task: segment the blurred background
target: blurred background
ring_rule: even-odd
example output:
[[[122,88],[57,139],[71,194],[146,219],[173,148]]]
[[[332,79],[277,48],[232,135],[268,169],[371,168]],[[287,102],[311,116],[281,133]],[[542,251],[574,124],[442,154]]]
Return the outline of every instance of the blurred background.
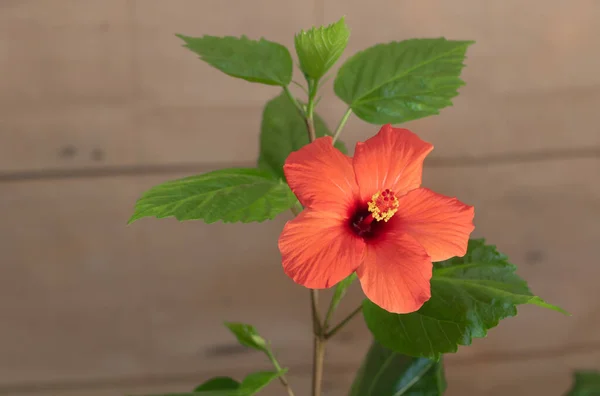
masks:
[[[573,369],[600,369],[600,302],[598,248],[600,241],[600,46],[600,2],[593,0],[451,0],[403,1],[395,0],[0,0],[0,395],[47,396],[100,396],[187,390],[211,376],[228,374],[239,379],[253,370],[271,368],[264,356],[239,347],[221,323],[225,320],[250,322],[271,341],[299,396],[308,393],[311,366],[309,293],[283,275],[276,240],[288,215],[260,224],[212,224],[146,219],[126,227],[136,199],[147,188],[167,180],[224,167],[253,165],[257,156],[262,107],[279,89],[233,79],[207,66],[183,47],[173,33],[263,36],[292,48],[294,32],[347,17],[352,33],[346,56],[375,43],[421,36],[477,40],[470,49],[463,76],[467,83],[452,106],[437,116],[405,124],[437,147],[426,162],[424,185],[476,206],[476,232],[508,254],[535,293],[573,313],[571,318],[536,307],[521,307],[519,317],[506,320],[485,338],[447,358],[448,395],[562,395],[570,385]],[[325,395],[344,396],[371,339],[359,318],[329,345],[326,366]],[[317,111],[334,127],[346,108],[331,93],[331,80]],[[350,147],[376,132],[378,128],[352,117],[343,138]],[[351,311],[363,297],[356,284],[337,316]],[[264,395],[282,395],[281,387],[273,383]]]

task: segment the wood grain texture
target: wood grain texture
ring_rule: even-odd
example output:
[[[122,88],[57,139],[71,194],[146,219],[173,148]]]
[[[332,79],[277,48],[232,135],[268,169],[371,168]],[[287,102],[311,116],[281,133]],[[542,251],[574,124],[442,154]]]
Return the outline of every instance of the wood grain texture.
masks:
[[[377,0],[368,3],[357,0],[331,0],[325,2],[325,19],[328,24],[344,14],[351,29],[351,38],[344,58],[377,43],[420,37],[445,37],[449,39],[477,41],[468,49],[465,69],[462,75],[467,84],[459,90],[460,96],[454,99],[454,106],[442,110],[440,115],[406,123],[405,126],[437,144],[435,155],[448,156],[472,156],[512,152],[531,152],[561,149],[580,149],[600,146],[600,134],[593,125],[596,110],[600,104],[600,93],[597,76],[593,76],[600,58],[596,52],[591,50],[600,31],[600,25],[589,22],[600,14],[600,4],[592,0],[580,0],[568,4],[558,1],[541,2],[531,1],[482,2],[475,0],[460,0],[456,1],[430,0],[415,2],[388,0]],[[347,106],[335,99],[330,82],[323,104],[323,112],[329,124],[336,125]],[[353,116],[343,137],[352,142],[370,135],[376,129]]]
[[[102,2],[90,0],[58,0],[52,2],[40,1],[4,2],[0,4],[0,95],[1,118],[15,111],[25,112],[58,107],[82,104],[105,105],[125,105],[131,97],[131,54],[132,46],[129,19],[127,13],[127,1],[109,0]]]
[[[127,381],[123,383],[102,384],[96,387],[83,385],[79,385],[68,387],[55,386],[47,384],[41,387],[29,388],[14,388],[8,391],[11,396],[112,396],[135,395],[157,395],[176,392],[188,392],[200,383],[212,375],[228,375],[240,380],[249,372],[235,370],[230,370],[225,373],[221,372],[200,372],[179,377],[167,378],[140,378],[133,383]],[[346,396],[353,378],[354,370],[334,368],[329,373],[323,384],[324,396]],[[311,382],[310,371],[305,367],[291,367],[292,371],[287,376],[294,389],[296,395],[309,395],[311,390]],[[278,381],[275,381],[259,393],[262,396],[281,396],[286,394]],[[256,367],[256,369],[271,369],[267,367]],[[5,394],[1,389],[0,394]]]
[[[167,2],[156,0],[112,0],[101,3],[95,0],[57,0],[50,3],[38,1],[0,3],[0,171],[12,171],[142,164],[252,160],[256,159],[261,110],[265,102],[280,93],[280,89],[247,82],[227,76],[202,62],[174,36],[178,32],[200,36],[205,34],[238,36],[244,34],[255,39],[265,37],[293,48],[293,33],[313,25],[314,9],[299,3],[264,0],[254,2],[177,0]],[[279,18],[288,11],[293,18]]]
[[[491,396],[503,396],[508,394],[518,396],[544,395],[549,396],[563,396],[572,385],[572,373],[576,370],[598,367],[600,363],[600,351],[590,351],[567,356],[554,357],[521,361],[509,361],[481,363],[477,365],[454,364],[453,359],[448,359],[446,366],[446,374],[448,385],[446,396],[480,395]],[[211,375],[218,375],[223,373],[200,373],[170,378],[155,378],[139,379],[141,383],[115,383],[96,387],[74,386],[70,388],[48,386],[36,389],[27,388],[15,389],[11,395],[28,396],[102,396],[156,394],[163,392],[188,391],[195,385]],[[327,375],[324,384],[324,396],[345,396],[354,376],[355,368],[347,365],[339,365],[334,367],[326,367]],[[297,395],[307,395],[310,391],[310,374],[306,367],[292,367],[288,377]],[[273,383],[260,394],[266,396],[279,396],[283,394],[279,383]],[[242,378],[245,372],[227,371],[233,377]]]
[[[505,64],[511,62],[512,68],[497,68],[491,79],[493,90],[497,92],[518,92],[563,90],[575,87],[581,88],[598,87],[600,80],[597,71],[600,67],[600,56],[593,50],[596,46],[596,38],[600,32],[600,27],[596,22],[600,16],[600,3],[593,0],[577,0],[571,4],[557,0],[545,1],[541,7],[539,2],[523,2],[516,0],[509,1],[490,3],[490,12],[494,17],[487,20],[493,31],[493,38],[491,42],[497,60]]]
[[[469,51],[461,96],[438,116],[406,124],[437,147],[425,173],[425,185],[476,206],[476,236],[484,236],[510,256],[536,293],[573,313],[570,318],[534,307],[521,307],[519,317],[505,320],[484,339],[448,358],[449,395],[562,395],[569,385],[572,369],[600,369],[600,293],[596,285],[600,208],[600,138],[595,121],[600,102],[596,42],[600,2],[580,0],[568,5],[560,0],[484,2],[475,0],[401,2],[389,0],[309,2],[210,0],[4,0],[0,2],[0,176],[22,171],[97,170],[94,178],[76,178],[18,181],[6,177],[0,185],[0,250],[2,254],[0,314],[0,395],[102,396],[187,389],[209,376],[231,374],[239,379],[252,370],[270,368],[263,357],[239,347],[221,325],[224,320],[250,321],[273,343],[283,365],[290,366],[298,395],[306,394],[310,381],[310,324],[306,290],[293,284],[281,270],[276,240],[288,215],[263,224],[208,225],[149,219],[125,227],[137,196],[150,186],[185,174],[157,172],[163,166],[192,163],[202,168],[255,162],[262,105],[279,90],[225,77],[182,48],[172,33],[263,36],[292,47],[293,33],[318,21],[329,23],[345,14],[353,32],[346,56],[373,43],[419,36],[477,40]],[[327,396],[344,395],[371,339],[358,319],[331,342],[327,357]],[[330,80],[319,110],[333,128],[345,109],[332,95]],[[350,145],[371,135],[378,129],[352,117],[343,138]],[[337,320],[363,299],[357,283],[341,306]],[[281,395],[275,383],[264,395]]]
[[[594,76],[599,57],[592,49],[599,27],[593,23],[600,7],[596,1],[578,0],[578,7],[567,7],[556,1],[548,2],[539,18],[534,17],[539,3],[504,2],[495,4],[473,0],[405,2],[378,0],[371,2],[328,0],[324,5],[264,0],[251,2],[195,0],[112,0],[101,3],[94,0],[57,0],[52,8],[43,0],[22,2],[1,2],[0,19],[0,172],[111,166],[152,165],[198,162],[255,161],[262,108],[267,100],[279,94],[279,89],[230,78],[200,61],[195,54],[183,48],[173,33],[264,36],[287,45],[293,53],[293,33],[312,25],[323,5],[327,23],[345,15],[353,33],[345,57],[374,43],[416,37],[446,36],[455,39],[475,39],[478,43],[469,49],[464,77],[467,82],[452,108],[444,109],[441,115],[405,124],[436,145],[435,155],[442,158],[567,150],[579,153],[593,147],[600,152],[600,136],[595,125],[596,110],[600,104],[600,88]],[[333,129],[346,108],[332,95],[332,79],[324,86],[324,98],[318,109]],[[352,146],[378,129],[352,117],[342,138]],[[292,18],[280,18],[288,11]]]
[[[249,2],[233,0],[217,1],[177,0],[166,2],[162,0],[135,0],[131,22],[135,37],[135,49],[133,55],[137,72],[138,98],[142,104],[150,106],[188,106],[192,105],[229,106],[254,104],[260,106],[269,99],[279,93],[277,88],[250,83],[229,77],[201,61],[198,56],[183,48],[182,41],[173,35],[179,33],[191,36],[201,36],[205,34],[221,36],[238,36],[245,35],[253,39],[265,38],[286,45],[293,52],[293,35],[302,29],[310,28],[314,23],[315,3],[272,0],[257,0]],[[302,76],[297,72],[297,78]]]
[[[468,39],[478,42],[468,52],[468,67],[464,75],[471,85],[498,93],[504,93],[560,90],[573,87],[584,88],[598,85],[600,81],[596,71],[599,66],[600,58],[593,49],[600,27],[594,22],[600,15],[600,4],[593,0],[579,0],[569,3],[558,0],[524,2],[517,0],[498,2],[482,2],[475,0],[458,0],[450,3],[442,0],[427,0],[416,2],[388,0],[377,0],[367,3],[356,0],[329,0],[324,2],[326,24],[344,15],[353,30],[349,48],[353,51],[360,50],[381,41],[402,40],[415,37],[446,37],[450,39]],[[471,67],[476,64],[488,67]]]
[[[399,126],[407,128],[417,133],[424,139],[433,143],[435,147],[432,157],[445,159],[484,158],[507,154],[523,156],[533,156],[557,152],[571,152],[575,155],[600,157],[600,133],[593,127],[596,110],[600,104],[600,90],[592,89],[568,89],[550,94],[540,92],[495,94],[478,91],[467,86],[461,89],[461,95],[454,100],[454,106],[442,110],[439,115],[409,122]],[[363,121],[352,115],[341,138],[353,146],[355,141],[362,141],[376,133],[379,127]],[[331,104],[323,107],[320,112],[324,114],[329,125],[336,126],[346,109],[346,105],[332,99]]]
[[[225,320],[252,322],[274,345],[284,365],[301,366],[310,363],[310,330],[307,291],[291,282],[281,271],[276,240],[287,214],[269,223],[223,225],[148,219],[124,226],[137,196],[142,190],[173,176],[154,176],[0,184],[0,207],[4,209],[0,249],[9,260],[3,270],[2,289],[7,297],[0,302],[0,315],[9,319],[0,329],[0,349],[6,352],[0,358],[0,385],[33,381],[61,381],[149,375],[174,375],[198,371],[255,368],[262,357],[238,347],[220,323]],[[600,209],[600,186],[589,182],[600,172],[599,160],[573,160],[474,168],[445,168],[425,170],[425,185],[476,206],[476,235],[484,235],[510,256],[536,293],[572,312],[572,318],[535,307],[523,307],[519,317],[505,321],[485,339],[476,341],[471,348],[462,348],[454,360],[477,362],[517,359],[527,353],[535,356],[550,348],[553,357],[599,343],[600,297],[594,277],[595,243],[600,237],[596,223]],[[330,366],[356,367],[369,343],[369,335],[359,319],[331,343],[327,361]],[[338,317],[358,305],[363,295],[355,284]]]
[[[448,385],[447,396],[475,395],[496,396],[510,395],[521,396],[541,395],[548,396],[564,396],[572,385],[574,370],[596,369],[600,368],[600,351],[597,349],[568,355],[551,357],[546,356],[536,359],[518,359],[501,362],[482,362],[467,366],[454,364],[449,360],[446,370]]]

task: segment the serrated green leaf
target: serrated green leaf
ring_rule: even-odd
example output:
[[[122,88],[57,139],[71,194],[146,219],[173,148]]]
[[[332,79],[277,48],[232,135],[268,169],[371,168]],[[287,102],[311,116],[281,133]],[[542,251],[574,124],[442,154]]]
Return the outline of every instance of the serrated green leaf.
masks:
[[[191,392],[162,394],[158,395],[148,395],[151,396],[251,396],[255,395],[275,379],[286,373],[287,370],[283,370],[278,372],[259,372],[250,374],[244,378],[239,387],[235,388],[210,389]]]
[[[265,340],[260,336],[254,326],[242,323],[226,322],[225,325],[236,337],[239,343],[242,345],[265,352],[268,352],[267,344]]]
[[[451,99],[458,94],[457,89],[465,83],[459,78],[467,48],[473,41],[453,41],[442,38],[436,39],[415,39],[376,45],[356,54],[346,61],[339,70],[334,83],[334,89],[337,96],[350,106],[356,115],[367,122],[380,125],[389,123],[397,124],[431,115],[438,114],[439,110],[452,104]]]
[[[199,55],[201,59],[217,69],[231,76],[249,81],[270,85],[287,86],[292,80],[293,64],[291,56],[287,48],[280,44],[262,38],[258,40],[252,40],[245,36],[237,37],[219,37],[206,35],[202,37],[191,37],[180,34],[176,35],[185,42],[184,46]]]
[[[302,31],[295,36],[295,47],[299,60],[301,69],[305,75],[313,79],[318,80],[332,67],[342,54],[346,47],[349,39],[350,32],[345,22],[345,18],[343,17],[337,22],[329,25],[311,29],[307,31]]]
[[[212,223],[220,220],[226,223],[233,222],[259,222],[276,217],[280,213],[289,209],[295,204],[296,199],[287,184],[275,179],[267,172],[258,169],[242,168],[220,170],[167,182],[156,186],[145,192],[140,199],[136,202],[134,214],[130,219],[129,223],[144,217],[154,217],[159,218],[174,217],[180,221],[201,219],[208,223]]]
[[[374,340],[353,382],[349,396],[441,396],[446,388],[446,384],[442,362],[438,362],[424,358],[414,358],[391,351]]]
[[[215,377],[203,383],[194,389],[194,392],[207,391],[213,391],[234,390],[239,389],[241,385],[239,382],[229,377]]]
[[[573,386],[569,392],[566,396],[600,396],[600,372],[596,371],[579,371],[575,373],[575,380]]]
[[[260,143],[260,153],[258,163],[259,168],[268,171],[276,177],[284,179],[283,168],[285,160],[291,152],[298,150],[309,142],[305,121],[287,96],[283,93],[271,100],[265,106],[262,117]],[[315,114],[314,119],[317,138],[331,134],[322,118]],[[348,153],[345,146],[339,139],[334,146],[344,153]]]
[[[484,239],[470,240],[467,254],[463,257],[457,257],[435,264],[431,284],[431,299],[417,312],[400,315],[389,313],[366,299],[363,305],[365,321],[376,339],[383,345],[397,352],[413,356],[437,359],[443,353],[456,352],[459,345],[470,345],[473,337],[485,337],[488,330],[498,325],[500,320],[517,314],[516,304],[533,304],[565,313],[562,309],[545,302],[531,293],[525,281],[515,274],[516,267],[507,261],[507,257],[497,251],[495,246],[485,244]]]

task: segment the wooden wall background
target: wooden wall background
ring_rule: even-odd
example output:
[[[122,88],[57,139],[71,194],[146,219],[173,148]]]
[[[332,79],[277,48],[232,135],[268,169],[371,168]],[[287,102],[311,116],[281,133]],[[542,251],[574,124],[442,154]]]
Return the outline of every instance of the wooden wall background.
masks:
[[[600,107],[600,2],[593,0],[484,1],[480,0],[314,0],[0,0],[0,370],[0,395],[55,396],[103,396],[166,390],[185,390],[209,376],[229,374],[240,377],[251,370],[270,367],[263,357],[237,347],[220,323],[226,319],[252,322],[273,342],[282,362],[291,368],[291,379],[299,395],[307,394],[310,368],[308,293],[287,279],[280,268],[276,239],[287,216],[264,224],[231,225],[149,220],[124,226],[141,191],[164,180],[234,164],[251,164],[256,157],[261,106],[279,91],[222,76],[182,48],[173,33],[264,36],[291,46],[294,31],[335,20],[345,13],[352,30],[349,54],[377,42],[420,36],[478,40],[469,52],[462,95],[439,116],[410,123],[410,127],[437,146],[425,172],[426,185],[477,206],[477,235],[484,235],[509,255],[536,292],[573,313],[572,318],[532,307],[522,307],[520,316],[503,322],[485,338],[447,358],[448,395],[561,395],[569,386],[574,368],[600,368],[600,303],[598,247],[600,240],[600,133],[597,120]],[[331,344],[327,360],[327,396],[343,396],[370,340],[360,319]],[[350,144],[375,132],[375,128],[353,117],[344,138]],[[333,126],[345,108],[328,95],[319,110]],[[362,296],[355,288],[341,310],[351,310]],[[274,384],[264,395],[279,395],[283,392]]]

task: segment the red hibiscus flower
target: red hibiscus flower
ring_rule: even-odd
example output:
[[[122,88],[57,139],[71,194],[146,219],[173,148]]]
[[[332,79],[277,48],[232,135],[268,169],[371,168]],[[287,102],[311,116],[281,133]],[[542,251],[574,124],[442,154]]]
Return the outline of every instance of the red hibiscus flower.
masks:
[[[354,158],[348,157],[333,147],[331,137],[322,137],[290,154],[284,166],[284,172],[290,187],[305,208],[297,217],[286,224],[279,240],[284,270],[295,282],[313,289],[329,288],[356,271],[364,293],[371,301],[390,312],[407,313],[416,311],[431,297],[430,282],[432,274],[432,262],[465,255],[469,236],[473,229],[474,209],[453,198],[445,197],[421,186],[423,160],[434,147],[408,130],[384,125],[378,134],[363,143],[357,143]]]

